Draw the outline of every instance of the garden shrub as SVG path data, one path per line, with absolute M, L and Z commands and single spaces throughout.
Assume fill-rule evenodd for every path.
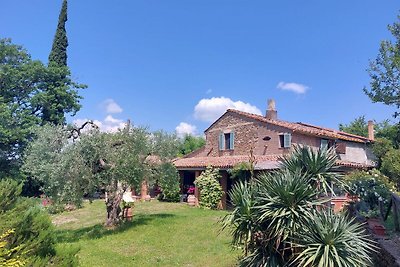
M 390 180 L 396 183 L 397 188 L 400 189 L 400 150 L 398 149 L 391 149 L 383 156 L 381 166 L 381 170 L 384 174 L 388 176 Z
M 11 180 L 0 180 L 0 202 L 6 204 L 1 207 L 0 218 L 0 233 L 6 233 L 11 228 L 13 232 L 7 236 L 7 242 L 6 249 L 14 251 L 14 256 L 18 258 L 22 261 L 26 261 L 28 266 L 48 266 L 48 263 L 57 259 L 55 247 L 55 236 L 54 227 L 47 212 L 39 206 L 38 201 L 34 199 L 21 197 L 21 185 Z
M 363 211 L 374 210 L 378 209 L 379 205 L 379 201 L 382 201 L 385 205 L 389 203 L 391 191 L 395 191 L 395 184 L 389 180 L 390 179 L 377 170 L 376 169 L 368 171 L 356 171 L 346 175 L 344 179 L 346 183 L 349 187 L 349 192 L 359 197 L 362 202 L 358 204 L 358 208 Z
M 159 200 L 163 201 L 174 202 L 179 202 L 180 200 L 180 179 L 177 170 L 173 164 L 169 163 L 163 163 L 159 168 L 159 172 L 160 176 L 158 182 L 161 188 L 162 192 L 159 196 Z
M 231 178 L 236 179 L 241 181 L 245 181 L 250 179 L 251 175 L 251 166 L 249 162 L 242 162 L 237 164 L 234 167 L 228 171 L 231 177 Z
M 195 185 L 199 188 L 200 192 L 200 198 L 199 202 L 200 206 L 205 208 L 216 209 L 221 199 L 223 193 L 222 188 L 219 182 L 220 177 L 219 170 L 213 168 L 209 166 L 200 176 L 195 179 Z
M 8 230 L 1 234 L 0 235 L 0 266 L 7 267 L 18 267 L 26 265 L 27 261 L 26 259 L 22 259 L 20 255 L 18 255 L 22 248 L 21 246 L 13 247 L 14 248 L 9 248 L 9 238 L 15 233 L 14 230 Z

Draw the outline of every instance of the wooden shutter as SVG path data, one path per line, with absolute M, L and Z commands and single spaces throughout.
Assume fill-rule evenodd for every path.
M 225 140 L 224 135 L 222 132 L 219 136 L 219 150 L 224 150 L 225 148 Z
M 336 146 L 336 152 L 339 154 L 346 154 L 346 143 L 344 142 L 339 142 L 341 143 L 337 143 Z
M 290 148 L 291 146 L 291 134 L 289 133 L 285 133 L 284 136 L 284 148 Z
M 231 132 L 230 135 L 230 149 L 233 150 L 234 148 L 234 132 Z

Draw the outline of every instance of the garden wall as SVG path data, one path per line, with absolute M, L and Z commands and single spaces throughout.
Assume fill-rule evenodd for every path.
M 375 266 L 378 267 L 400 267 L 400 252 L 399 245 L 394 242 L 393 240 L 381 238 L 375 238 L 376 243 L 377 241 L 377 246 L 379 247 L 379 251 L 374 255 Z

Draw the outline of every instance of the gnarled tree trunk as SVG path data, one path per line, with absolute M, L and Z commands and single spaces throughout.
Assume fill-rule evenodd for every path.
M 123 198 L 123 195 L 125 191 L 123 187 L 116 181 L 113 184 L 107 188 L 106 206 L 107 212 L 107 216 L 105 224 L 106 227 L 112 227 L 116 226 L 119 222 L 120 221 L 121 211 L 120 204 Z

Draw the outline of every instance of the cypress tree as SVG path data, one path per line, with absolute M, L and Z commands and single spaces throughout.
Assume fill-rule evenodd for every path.
M 52 49 L 49 56 L 49 64 L 53 64 L 53 63 L 59 66 L 67 66 L 67 51 L 68 41 L 65 26 L 67 19 L 67 0 L 64 0 L 62 6 L 59 17 L 56 33 L 53 42 Z

